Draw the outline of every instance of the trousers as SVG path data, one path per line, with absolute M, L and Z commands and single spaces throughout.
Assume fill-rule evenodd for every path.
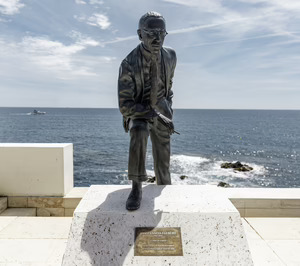
M 129 158 L 128 163 L 128 179 L 131 180 L 141 182 L 147 180 L 146 165 L 145 167 L 146 160 L 146 156 L 147 146 L 149 135 L 151 139 L 152 145 L 152 152 L 154 163 L 154 169 L 157 185 L 171 185 L 170 170 L 169 171 L 170 163 L 170 135 L 167 129 L 156 118 L 149 120 L 143 119 L 139 119 L 131 120 L 129 124 L 130 136 Z

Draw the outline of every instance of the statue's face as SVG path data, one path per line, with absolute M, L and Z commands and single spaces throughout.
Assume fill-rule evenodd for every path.
M 150 52 L 155 54 L 159 52 L 163 45 L 164 39 L 166 35 L 167 34 L 164 20 L 160 18 L 156 18 L 150 17 L 145 21 L 144 26 L 144 27 L 138 30 L 139 39 L 141 40 L 144 46 L 144 48 Z

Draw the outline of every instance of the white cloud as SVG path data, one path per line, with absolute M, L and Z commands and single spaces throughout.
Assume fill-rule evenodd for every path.
M 87 18 L 85 15 L 81 15 L 81 16 L 74 15 L 74 18 L 80 22 L 85 22 L 89 25 L 97 27 L 99 27 L 104 30 L 108 29 L 111 24 L 108 17 L 106 15 L 98 13 L 94 13 L 93 15 Z
M 164 0 L 165 2 L 169 2 L 173 3 L 190 7 L 201 7 L 206 8 L 202 11 L 209 11 L 213 10 L 218 9 L 222 6 L 221 5 L 220 1 L 210 0 L 201 0 L 203 1 L 195 0 Z
M 92 5 L 100 5 L 104 4 L 104 2 L 100 0 L 91 0 L 88 2 Z
M 95 76 L 99 75 L 94 70 L 95 61 L 91 64 L 85 56 L 79 53 L 90 47 L 100 46 L 99 42 L 96 41 L 77 32 L 73 32 L 69 35 L 76 39 L 74 43 L 70 45 L 66 45 L 59 41 L 53 41 L 46 37 L 24 37 L 21 42 L 18 43 L 5 41 L 0 38 L 0 54 L 2 58 L 10 57 L 10 60 L 3 60 L 8 61 L 12 60 L 12 57 L 17 57 L 33 67 L 33 65 L 37 65 L 39 67 L 39 71 L 46 70 L 55 73 L 55 76 L 61 79 L 70 79 L 77 76 Z M 108 63 L 113 61 L 117 58 L 106 56 L 97 56 L 97 63 Z
M 12 41 L 8 38 L 0 35 L 0 63 L 1 83 L 0 88 L 2 99 L 0 96 L 0 105 L 5 106 L 42 106 L 67 106 L 96 107 L 103 106 L 108 107 L 116 105 L 115 96 L 104 97 L 103 95 L 108 95 L 115 83 L 119 63 L 116 62 L 116 58 L 105 55 L 100 51 L 90 54 L 88 48 L 97 44 L 92 39 L 77 33 L 78 39 L 74 38 L 70 45 L 57 40 L 53 40 L 48 37 L 38 37 L 28 36 L 24 38 L 19 42 Z M 14 97 L 17 93 L 18 97 Z
M 85 48 L 83 45 L 75 44 L 67 46 L 62 43 L 58 41 L 52 41 L 46 38 L 40 37 L 24 37 L 21 44 L 25 50 L 26 51 L 32 53 L 39 54 L 60 55 L 62 56 L 69 55 L 76 53 L 81 50 Z
M 69 35 L 70 37 L 76 41 L 76 43 L 85 46 L 103 46 L 103 44 L 95 40 L 90 37 L 84 35 L 77 31 L 73 30 Z
M 104 30 L 108 28 L 110 25 L 111 24 L 108 17 L 107 16 L 103 14 L 95 13 L 90 17 L 88 18 L 86 24 L 94 26 L 99 27 Z
M 75 31 L 73 31 L 68 35 L 72 38 L 78 43 L 85 45 L 92 46 L 98 46 L 103 47 L 109 44 L 111 44 L 129 41 L 133 40 L 137 40 L 137 35 L 133 35 L 125 37 L 117 37 L 114 39 L 108 41 L 100 42 L 93 39 L 89 37 L 83 35 L 79 32 Z M 73 17 L 77 19 L 78 20 L 83 18 L 81 17 Z
M 76 43 L 72 45 L 67 46 L 60 42 L 56 41 L 52 41 L 46 38 L 32 37 L 24 37 L 20 46 L 29 57 L 30 61 L 43 67 L 51 70 L 60 71 L 70 71 L 74 70 L 72 63 L 72 56 L 80 51 L 84 50 L 85 48 L 84 46 Z
M 245 41 L 249 40 L 260 39 L 276 37 L 288 36 L 292 36 L 288 33 L 290 32 L 282 32 L 280 33 L 268 34 L 264 35 L 248 37 L 249 38 L 236 39 L 226 40 L 222 41 L 210 42 L 196 44 L 190 47 L 204 46 L 209 45 L 221 44 L 224 43 L 229 43 Z
M 83 0 L 75 0 L 75 3 L 78 4 L 84 5 L 87 3 Z
M 7 15 L 13 15 L 20 12 L 19 11 L 20 9 L 25 6 L 24 4 L 19 1 L 21 0 L 0 0 L 0 13 Z
M 203 14 L 208 14 L 215 15 L 213 19 L 217 22 L 219 22 L 223 20 L 234 20 L 239 19 L 245 17 L 238 13 L 235 9 L 228 8 L 227 6 L 223 5 L 224 4 L 222 3 L 227 1 L 213 0 L 200 0 L 202 1 L 196 0 L 165 0 L 163 1 L 177 4 L 182 5 L 189 8 L 197 9 Z
M 200 38 L 194 34 L 190 34 L 182 44 L 185 47 L 206 46 L 210 45 L 231 43 L 245 41 L 255 39 L 263 39 L 282 36 L 279 38 L 267 40 L 264 45 L 268 42 L 269 45 L 276 45 L 276 41 L 281 43 L 277 45 L 299 43 L 300 37 L 295 34 L 299 28 L 300 20 L 300 2 L 292 0 L 237 0 L 240 4 L 234 5 L 227 1 L 211 0 L 205 0 L 201 1 L 195 0 L 163 0 L 166 2 L 181 5 L 180 8 L 191 9 L 193 13 L 199 13 L 199 20 L 204 24 L 197 26 L 195 18 L 192 15 L 190 19 L 183 20 L 184 28 L 169 31 L 170 34 L 174 34 L 191 33 L 200 30 L 206 30 Z M 225 47 L 220 45 L 215 49 L 222 49 Z M 227 53 L 226 49 L 222 52 Z
M 240 18 L 240 19 L 225 21 L 223 22 L 210 24 L 204 25 L 195 26 L 181 29 L 174 30 L 168 31 L 171 34 L 177 34 L 182 33 L 191 32 L 204 29 L 216 27 L 222 26 L 226 24 L 232 23 L 245 21 L 251 19 L 249 18 Z
M 95 46 L 93 47 L 97 46 L 101 46 L 101 44 L 97 41 L 94 40 L 94 39 L 87 37 L 88 38 L 84 38 L 80 40 L 79 44 L 86 46 Z
M 132 36 L 122 37 L 117 37 L 116 39 L 109 41 L 104 42 L 103 45 L 111 44 L 116 43 L 127 41 L 133 40 L 137 40 L 138 36 L 137 38 L 137 35 L 130 35 Z
M 79 16 L 77 15 L 72 16 L 75 17 L 73 18 L 80 22 L 82 22 L 86 20 L 86 17 L 83 15 Z
M 253 89 L 262 90 L 266 87 L 273 89 L 299 88 L 299 57 L 296 57 L 300 40 L 300 34 L 296 33 L 300 25 L 300 0 L 172 0 L 155 1 L 150 2 L 136 0 L 128 1 L 122 6 L 118 1 L 86 0 L 67 1 L 65 5 L 69 12 L 65 12 L 58 5 L 33 1 L 16 1 L 0 0 L 0 25 L 8 19 L 15 22 L 5 24 L 0 35 L 0 57 L 1 89 L 5 88 L 29 94 L 24 88 L 48 92 L 59 99 L 63 90 L 68 92 L 65 99 L 73 98 L 73 105 L 83 106 L 82 98 L 88 99 L 86 106 L 96 99 L 95 94 L 87 95 L 92 89 L 100 93 L 95 106 L 106 106 L 108 98 L 115 104 L 115 86 L 119 64 L 126 54 L 139 42 L 135 30 L 138 19 L 146 10 L 159 10 L 166 18 L 169 32 L 171 36 L 167 36 L 165 46 L 169 45 L 177 51 L 178 61 L 174 83 L 176 94 L 175 105 L 181 101 L 180 107 L 191 107 L 187 104 L 191 97 L 182 89 L 188 79 L 195 99 L 193 107 L 233 107 L 241 99 L 233 97 L 225 104 L 214 97 L 225 87 L 234 88 L 231 92 L 241 91 L 244 95 Z M 14 13 L 11 3 L 26 4 L 26 17 L 3 15 L 4 5 L 6 14 Z M 44 25 L 43 18 L 55 14 L 55 23 Z M 269 102 L 269 93 L 260 97 L 267 107 L 277 105 Z M 110 15 L 107 5 L 118 14 L 122 14 L 126 17 Z M 78 93 L 78 100 L 70 96 L 76 89 Z M 285 95 L 281 101 L 298 98 Z M 255 103 L 249 99 L 248 108 L 255 107 Z M 204 92 L 206 96 L 202 102 L 197 101 L 201 96 Z M 74 31 L 69 32 L 73 29 L 79 29 L 89 36 Z M 190 68 L 182 67 L 186 63 L 194 63 Z M 73 23 L 69 20 L 74 15 Z M 71 33 L 66 37 L 63 33 Z M 127 12 L 133 9 L 137 12 Z M 41 101 L 46 97 L 41 95 Z M 1 104 L 6 102 L 1 98 Z M 28 17 L 32 17 L 29 24 Z M 35 36 L 39 33 L 44 36 Z M 7 102 L 11 101 L 6 96 Z
M 211 0 L 205 0 L 201 1 L 195 0 L 165 0 L 163 1 L 195 8 L 204 14 L 210 14 L 212 23 L 210 24 L 222 24 L 222 21 L 237 21 L 241 19 L 248 18 L 244 21 L 248 23 L 235 24 L 234 26 L 229 25 L 223 32 L 224 36 L 235 35 L 235 37 L 241 37 L 245 34 L 252 31 L 260 31 L 267 30 L 272 32 L 285 31 L 289 21 L 294 20 L 292 13 L 300 15 L 300 2 L 292 0 L 238 0 L 244 7 L 229 6 L 227 1 Z M 261 4 L 258 8 L 257 4 Z
M 264 4 L 268 4 L 266 5 L 277 7 L 286 9 L 291 10 L 300 9 L 300 3 L 299 1 L 291 0 L 238 0 L 239 2 L 243 2 L 249 4 L 259 4 L 257 3 Z

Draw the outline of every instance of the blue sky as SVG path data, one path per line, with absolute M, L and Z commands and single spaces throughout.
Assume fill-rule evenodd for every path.
M 174 108 L 250 109 L 300 109 L 300 1 L 292 0 L 156 0 L 149 1 L 141 0 L 0 0 L 0 106 L 57 107 L 117 107 L 117 85 L 118 69 L 121 61 L 139 42 L 136 33 L 139 18 L 148 11 L 157 11 L 165 17 L 169 34 L 166 38 L 165 45 L 176 49 L 178 60 L 173 86 L 174 94 Z

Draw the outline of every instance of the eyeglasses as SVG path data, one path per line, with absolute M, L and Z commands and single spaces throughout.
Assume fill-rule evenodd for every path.
M 142 29 L 146 34 L 152 37 L 154 37 L 158 35 L 161 36 L 165 37 L 168 33 L 166 30 L 149 30 L 151 31 L 144 29 Z

